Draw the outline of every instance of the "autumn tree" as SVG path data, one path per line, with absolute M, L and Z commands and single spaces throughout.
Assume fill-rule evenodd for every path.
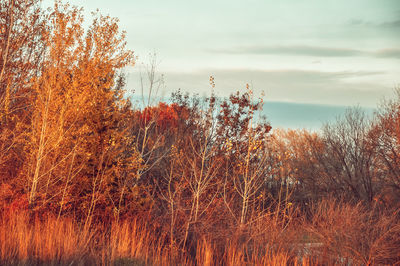
M 374 174 L 376 168 L 374 164 L 374 148 L 368 145 L 367 136 L 370 129 L 370 123 L 364 113 L 358 109 L 349 109 L 342 120 L 338 120 L 335 124 L 325 126 L 323 136 L 326 147 L 326 163 L 329 170 L 327 174 L 328 178 L 332 181 L 331 185 L 333 189 L 338 189 L 352 198 L 359 200 L 365 200 L 371 202 L 377 191 L 376 183 L 374 181 Z
M 132 191 L 126 187 L 142 163 L 139 155 L 132 144 L 133 138 L 128 133 L 131 124 L 132 113 L 129 102 L 123 96 L 124 79 L 118 71 L 133 61 L 133 53 L 125 48 L 125 34 L 119 31 L 116 19 L 95 14 L 93 22 L 85 35 L 81 10 L 64 5 L 57 1 L 52 12 L 48 16 L 48 22 L 42 35 L 44 50 L 41 54 L 40 63 L 41 70 L 36 77 L 32 77 L 28 86 L 30 107 L 26 114 L 29 118 L 21 130 L 25 136 L 25 143 L 23 147 L 24 165 L 20 184 L 27 193 L 31 206 L 39 209 L 45 206 L 51 210 L 60 214 L 68 210 L 87 217 L 88 225 L 97 205 L 103 204 L 110 215 L 119 214 L 127 202 L 126 199 Z
M 222 147 L 226 150 L 224 166 L 225 175 L 224 186 L 224 198 L 226 205 L 239 224 L 243 226 L 250 220 L 250 213 L 255 210 L 258 200 L 261 194 L 261 190 L 269 171 L 266 161 L 268 157 L 266 154 L 266 144 L 271 127 L 264 121 L 255 121 L 256 117 L 256 112 L 261 110 L 263 101 L 254 101 L 251 89 L 247 86 L 247 92 L 241 95 L 239 93 L 231 95 L 229 99 L 222 102 L 221 109 L 218 120 L 217 134 Z
M 0 166 L 1 180 L 15 182 L 9 178 L 17 176 L 22 167 L 24 159 L 23 149 L 25 141 L 26 125 L 30 123 L 31 114 L 32 78 L 41 73 L 43 54 L 45 50 L 44 39 L 45 41 L 45 31 L 47 30 L 46 15 L 40 8 L 39 1 L 35 0 L 7 0 L 0 2 Z
M 296 199 L 304 202 L 318 200 L 330 194 L 348 200 L 371 202 L 375 195 L 379 192 L 380 188 L 379 182 L 377 182 L 378 169 L 375 156 L 375 146 L 371 144 L 368 137 L 371 129 L 371 122 L 360 109 L 355 108 L 353 109 L 348 109 L 343 117 L 338 118 L 336 122 L 325 125 L 321 133 L 300 132 L 290 131 L 280 136 L 282 145 L 286 150 L 284 156 L 290 158 L 285 167 L 285 171 L 292 169 L 292 175 L 296 184 Z
M 398 196 L 400 189 L 400 125 L 400 92 L 398 88 L 396 91 L 396 98 L 392 100 L 388 100 L 384 102 L 376 113 L 371 130 L 368 137 L 371 146 L 376 148 L 376 158 L 377 162 L 376 179 L 380 184 L 383 194 L 379 196 L 380 200 L 383 200 L 388 206 L 397 201 L 398 203 Z

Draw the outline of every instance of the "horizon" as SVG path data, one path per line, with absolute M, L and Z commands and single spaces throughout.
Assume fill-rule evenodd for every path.
M 338 105 L 309 104 L 305 103 L 298 103 L 279 101 L 273 101 L 265 100 L 261 114 L 266 116 L 266 120 L 271 124 L 273 130 L 278 129 L 297 129 L 301 130 L 303 129 L 315 132 L 320 132 L 325 124 L 333 123 L 338 119 L 344 116 L 346 110 L 353 108 L 358 108 L 363 112 L 364 112 L 367 118 L 372 118 L 373 115 L 377 108 L 378 107 L 370 107 Z M 128 96 L 135 108 L 142 105 L 143 95 L 133 94 Z M 161 102 L 170 102 L 170 96 L 160 96 L 158 97 L 152 97 L 150 105 L 155 105 Z M 228 97 L 217 97 L 221 100 Z M 148 96 L 143 96 L 146 101 Z
M 323 1 L 308 0 L 300 2 L 284 1 L 279 2 L 254 0 L 245 3 L 237 1 L 222 1 L 184 2 L 177 0 L 167 2 L 154 0 L 142 2 L 91 0 L 83 1 L 73 0 L 69 3 L 84 8 L 86 22 L 90 21 L 90 12 L 99 9 L 100 13 L 119 18 L 120 29 L 127 31 L 127 47 L 135 52 L 137 58 L 135 67 L 130 67 L 125 70 L 128 75 L 127 88 L 138 91 L 140 84 L 139 73 L 144 71 L 144 67 L 151 59 L 150 54 L 157 53 L 157 72 L 165 76 L 165 87 L 161 94 L 168 95 L 179 88 L 190 93 L 208 94 L 210 90 L 209 77 L 213 75 L 216 85 L 215 89 L 218 96 L 225 97 L 238 90 L 244 91 L 248 82 L 257 96 L 265 92 L 265 101 L 310 105 L 333 106 L 360 106 L 367 109 L 375 108 L 383 98 L 392 97 L 394 88 L 398 87 L 400 74 L 400 2 L 395 0 L 379 1 Z M 45 0 L 43 6 L 51 6 L 53 1 Z M 312 122 L 314 118 L 303 112 Z

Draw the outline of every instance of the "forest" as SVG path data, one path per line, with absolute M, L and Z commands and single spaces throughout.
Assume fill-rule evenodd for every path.
M 42 9 L 39 0 L 4 0 L 0 4 L 0 264 L 13 265 L 400 265 L 400 90 L 394 90 L 393 98 L 381 103 L 372 117 L 365 115 L 360 108 L 351 108 L 335 122 L 327 124 L 319 131 L 274 129 L 260 113 L 265 101 L 254 94 L 250 85 L 226 98 L 215 97 L 214 77 L 210 77 L 210 95 L 204 98 L 177 90 L 168 102 L 151 103 L 150 99 L 160 81 L 154 68 L 150 67 L 145 76 L 149 84 L 141 107 L 137 107 L 129 100 L 124 69 L 135 64 L 135 54 L 126 47 L 126 33 L 119 29 L 117 19 L 94 12 L 89 27 L 85 27 L 82 9 L 56 1 L 52 9 Z

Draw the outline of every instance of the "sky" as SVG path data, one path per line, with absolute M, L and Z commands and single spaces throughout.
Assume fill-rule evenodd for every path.
M 83 7 L 86 17 L 90 17 L 90 12 L 99 9 L 101 13 L 120 18 L 120 28 L 127 32 L 128 48 L 133 50 L 137 57 L 136 67 L 126 69 L 128 76 L 128 86 L 139 92 L 139 76 L 145 72 L 145 65 L 151 60 L 149 54 L 157 53 L 157 72 L 164 75 L 165 85 L 160 93 L 166 95 L 179 88 L 185 91 L 206 95 L 210 94 L 209 76 L 213 76 L 215 80 L 215 90 L 218 96 L 224 97 L 237 90 L 244 91 L 247 83 L 251 85 L 256 96 L 265 93 L 264 102 L 283 103 L 286 109 L 293 105 L 296 111 L 299 105 L 320 106 L 321 110 L 335 106 L 360 106 L 368 109 L 376 106 L 383 98 L 392 96 L 395 88 L 400 82 L 400 0 L 246 0 L 204 0 L 200 1 L 180 0 L 69 0 L 71 4 Z M 43 5 L 48 5 L 51 1 L 45 0 Z

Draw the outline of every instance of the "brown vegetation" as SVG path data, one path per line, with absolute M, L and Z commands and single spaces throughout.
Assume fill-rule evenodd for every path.
M 192 265 L 324 265 L 343 264 L 368 265 L 400 263 L 400 99 L 386 102 L 370 120 L 358 109 L 351 109 L 335 123 L 325 126 L 321 132 L 271 130 L 271 126 L 260 116 L 263 99 L 255 99 L 249 85 L 244 93 L 237 92 L 226 99 L 217 99 L 213 93 L 206 99 L 175 92 L 168 103 L 151 104 L 151 98 L 162 80 L 156 77 L 153 64 L 148 71 L 149 95 L 142 108 L 134 108 L 124 93 L 125 80 L 121 70 L 134 62 L 133 52 L 125 48 L 125 33 L 118 31 L 117 20 L 96 13 L 88 30 L 84 31 L 82 11 L 56 1 L 53 10 L 42 10 L 37 0 L 8 0 L 0 3 L 0 260 L 4 264 L 39 264 Z M 210 83 L 213 92 L 215 85 L 211 76 Z

